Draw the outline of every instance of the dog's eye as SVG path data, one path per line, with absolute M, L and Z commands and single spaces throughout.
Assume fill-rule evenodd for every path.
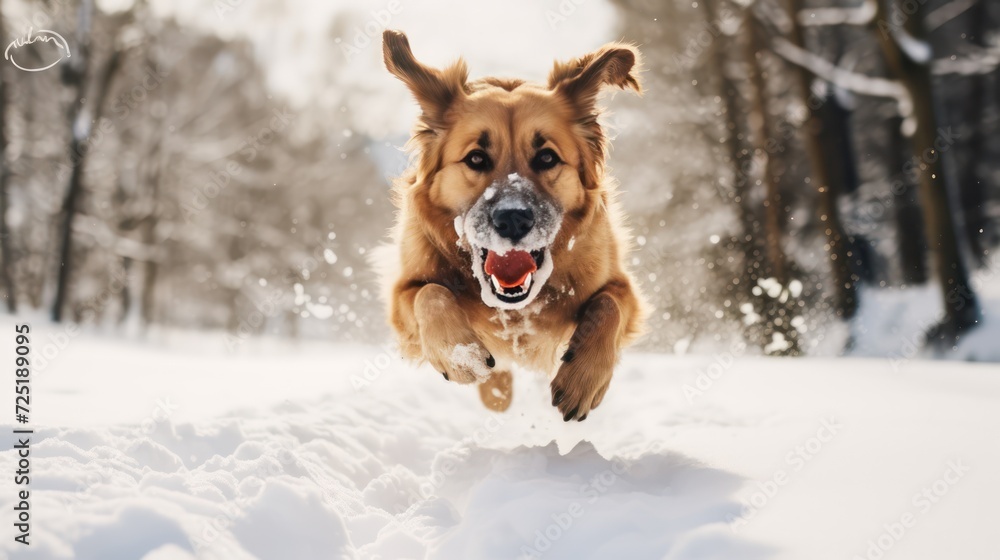
M 492 168 L 492 162 L 487 154 L 481 150 L 474 150 L 465 157 L 463 161 L 470 169 L 481 172 L 488 171 Z
M 537 153 L 531 163 L 531 166 L 536 172 L 543 171 L 553 168 L 561 161 L 555 152 L 551 149 L 546 148 Z

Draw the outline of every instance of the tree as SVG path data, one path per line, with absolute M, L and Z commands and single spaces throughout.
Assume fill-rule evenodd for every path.
M 71 165 L 70 175 L 61 211 L 60 224 L 59 270 L 55 297 L 51 315 L 54 322 L 61 321 L 68 301 L 73 264 L 74 248 L 74 221 L 79 209 L 79 202 L 84 190 L 83 175 L 91 148 L 89 142 L 94 124 L 100 124 L 106 99 L 121 62 L 122 54 L 117 45 L 113 45 L 111 53 L 97 81 L 97 89 L 93 105 L 93 113 L 86 107 L 84 96 L 92 64 L 90 49 L 91 22 L 94 16 L 93 0 L 83 0 L 80 8 L 77 32 L 77 56 L 70 59 L 73 63 L 65 65 L 64 78 L 73 93 L 74 102 L 69 113 L 71 136 L 69 146 Z
M 764 206 L 764 222 L 766 266 L 765 277 L 775 280 L 780 288 L 776 296 L 762 286 L 755 287 L 769 297 L 764 297 L 765 339 L 770 344 L 776 343 L 777 353 L 796 356 L 800 353 L 798 333 L 791 323 L 797 298 L 789 298 L 788 290 L 791 283 L 791 267 L 785 250 L 786 202 L 779 188 L 781 177 L 777 164 L 778 140 L 774 131 L 773 118 L 768 109 L 768 92 L 762 60 L 765 53 L 765 44 L 761 29 L 749 12 L 743 27 L 747 34 L 746 64 L 750 79 L 750 110 L 749 119 L 755 158 L 763 159 L 764 165 L 758 176 L 765 189 Z
M 919 193 L 928 243 L 932 251 L 935 271 L 942 293 L 944 317 L 940 325 L 928 333 L 928 339 L 946 347 L 952 346 L 964 332 L 976 326 L 980 317 L 979 303 L 971 285 L 954 218 L 960 210 L 945 168 L 945 160 L 936 144 L 939 133 L 930 65 L 932 58 L 923 27 L 921 9 L 907 16 L 901 28 L 892 22 L 893 0 L 878 0 L 873 28 L 891 73 L 902 83 L 912 104 L 913 132 L 911 146 L 919 182 Z
M 890 168 L 894 172 L 889 176 L 896 241 L 899 251 L 899 262 L 902 282 L 906 285 L 918 285 L 928 281 L 926 257 L 928 248 L 924 234 L 923 224 L 916 186 L 906 169 L 906 164 L 910 156 L 910 149 L 902 132 L 903 120 L 898 117 L 889 120 L 890 137 L 888 160 Z
M 819 201 L 818 214 L 827 240 L 826 250 L 833 277 L 835 297 L 835 309 L 838 316 L 847 319 L 851 318 L 857 310 L 857 277 L 852 270 L 851 262 L 853 255 L 849 248 L 849 240 L 842 225 L 838 205 L 838 197 L 846 188 L 849 174 L 856 174 L 848 135 L 841 125 L 847 116 L 838 115 L 829 85 L 825 96 L 818 96 L 813 93 L 813 86 L 817 76 L 804 66 L 797 66 L 792 70 L 795 74 L 800 100 L 808 111 L 808 116 L 801 128 L 803 140 L 811 171 L 810 185 L 817 190 Z M 804 34 L 797 15 L 802 8 L 802 0 L 785 0 L 787 13 L 791 26 L 790 40 L 794 46 L 804 50 L 806 46 Z
M 7 220 L 8 206 L 8 180 L 10 174 L 6 157 L 7 148 L 6 115 L 8 104 L 6 78 L 0 75 L 0 282 L 5 292 L 7 310 L 12 313 L 16 312 L 16 289 L 11 272 L 13 265 L 13 255 L 10 242 L 10 233 Z M 0 6 L 0 35 L 4 29 L 2 6 Z

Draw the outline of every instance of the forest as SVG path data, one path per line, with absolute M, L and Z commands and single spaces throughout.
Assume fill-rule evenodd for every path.
M 605 122 L 615 139 L 610 163 L 637 243 L 631 266 L 656 310 L 642 348 L 671 352 L 724 347 L 738 339 L 761 353 L 777 355 L 840 354 L 875 333 L 859 327 L 857 316 L 883 293 L 916 293 L 913 304 L 933 310 L 934 320 L 922 325 L 921 345 L 929 354 L 948 354 L 990 314 L 982 289 L 996 283 L 1000 236 L 1000 4 L 984 0 L 697 0 L 614 0 L 611 36 L 592 38 L 593 48 L 613 38 L 634 42 L 644 54 L 644 97 L 608 97 Z M 102 4 L 93 0 L 7 0 L 0 4 L 0 28 L 21 66 L 42 67 L 60 53 L 54 41 L 23 41 L 35 30 L 58 30 L 70 55 L 45 71 L 27 72 L 5 60 L 0 73 L 0 295 L 10 313 L 42 313 L 51 321 L 80 323 L 136 335 L 166 329 L 212 329 L 231 333 L 238 339 L 263 335 L 368 342 L 383 340 L 387 332 L 368 254 L 385 241 L 393 216 L 388 187 L 408 162 L 402 149 L 410 121 L 393 113 L 379 120 L 366 107 L 400 91 L 385 71 L 367 28 L 389 25 L 395 12 L 347 6 L 334 10 L 310 56 L 324 62 L 308 92 L 274 85 L 289 73 L 262 44 L 295 40 L 279 28 L 261 37 L 219 32 L 150 0 Z M 544 2 L 534 15 L 547 26 L 573 29 L 578 1 Z M 277 19 L 281 3 L 237 3 L 222 7 Z M 469 45 L 454 40 L 451 57 L 498 46 Z M 215 7 L 201 7 L 200 19 L 237 17 Z

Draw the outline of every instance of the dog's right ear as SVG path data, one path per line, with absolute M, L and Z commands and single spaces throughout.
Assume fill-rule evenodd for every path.
M 405 83 L 416 99 L 422 110 L 422 119 L 426 125 L 433 129 L 446 128 L 445 115 L 447 111 L 465 92 L 465 87 L 468 77 L 468 71 L 465 62 L 460 59 L 452 65 L 442 70 L 426 66 L 415 59 L 405 33 L 393 30 L 385 30 L 383 34 L 383 50 L 385 64 L 389 72 Z

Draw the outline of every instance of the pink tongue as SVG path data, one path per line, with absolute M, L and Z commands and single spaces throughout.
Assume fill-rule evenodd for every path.
M 534 259 L 529 252 L 512 250 L 502 255 L 489 250 L 485 265 L 485 272 L 496 277 L 502 287 L 509 288 L 522 285 L 528 275 L 537 269 Z

